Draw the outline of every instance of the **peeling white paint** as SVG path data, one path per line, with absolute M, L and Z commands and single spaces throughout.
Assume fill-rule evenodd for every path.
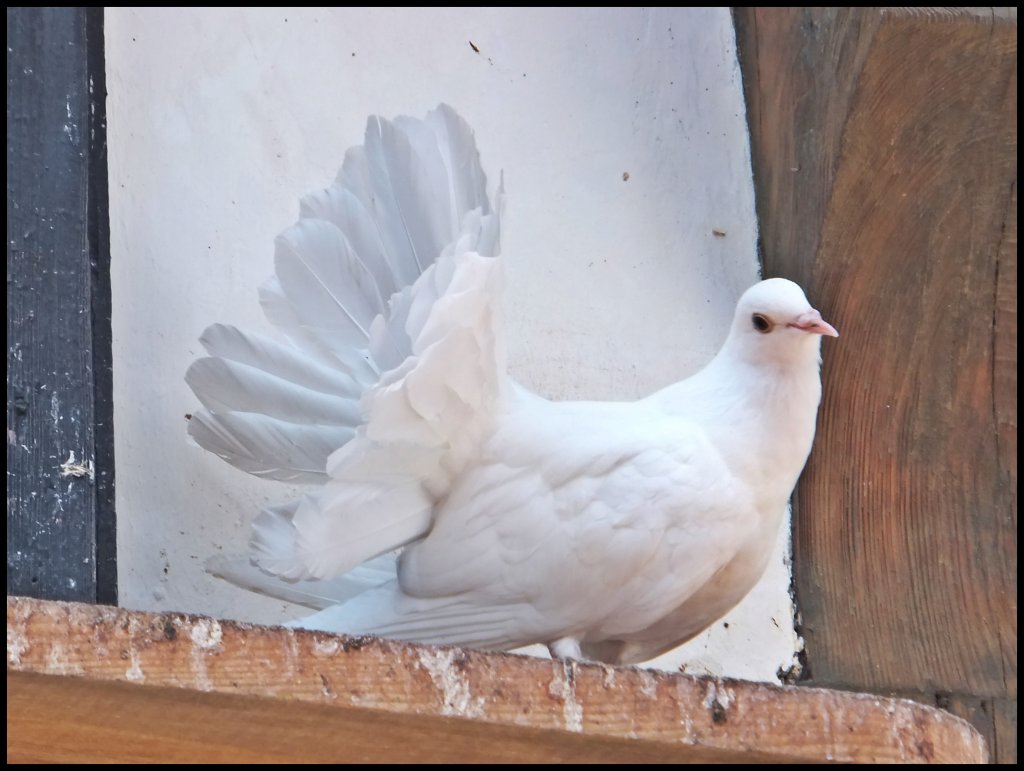
M 82 666 L 72 659 L 70 661 L 67 653 L 64 648 L 59 642 L 51 641 L 46 660 L 46 673 L 56 675 L 80 675 L 84 673 Z
M 190 638 L 194 646 L 199 649 L 208 650 L 219 648 L 221 644 L 223 635 L 222 628 L 219 622 L 215 619 L 198 619 L 193 623 L 190 633 Z
M 90 479 L 94 479 L 94 464 L 92 459 L 86 459 L 84 463 L 80 463 L 77 459 L 74 450 L 69 451 L 69 458 L 60 465 L 61 472 L 61 476 L 78 478 L 87 477 Z
M 417 663 L 426 670 L 435 686 L 440 691 L 442 699 L 441 712 L 445 716 L 480 717 L 485 715 L 486 700 L 482 697 L 476 697 L 472 695 L 469 682 L 456 663 L 456 657 L 461 655 L 457 651 L 448 649 L 435 651 L 423 651 L 419 653 Z
M 125 672 L 125 679 L 131 682 L 141 683 L 145 682 L 145 675 L 141 667 L 141 663 L 139 657 L 138 652 L 133 646 L 130 650 L 130 662 L 128 667 Z
M 691 685 L 681 679 L 676 681 L 676 701 L 680 711 L 679 723 L 681 731 L 681 740 L 687 742 L 692 742 L 695 736 L 692 716 L 689 705 L 690 703 L 689 697 Z
M 575 689 L 575 679 L 576 663 L 571 661 L 560 661 L 553 664 L 553 677 L 549 684 L 548 691 L 552 697 L 561 701 L 563 705 L 562 711 L 563 727 L 567 730 L 575 732 L 582 732 L 584 712 L 583 706 L 577 699 Z
M 703 702 L 703 706 L 709 713 L 713 713 L 718 709 L 727 712 L 735 700 L 735 694 L 734 690 L 717 681 L 712 680 L 707 683 L 707 688 Z
M 603 674 L 603 686 L 607 689 L 614 687 L 616 683 L 616 670 L 611 666 L 602 664 Z
M 315 637 L 313 650 L 315 655 L 322 656 L 334 656 L 341 648 L 341 644 L 339 640 L 335 638 L 329 638 L 323 639 Z
M 641 693 L 646 697 L 650 699 L 655 699 L 657 695 L 658 680 L 650 671 L 639 671 Z
M 209 691 L 213 690 L 213 685 L 208 675 L 205 658 L 202 651 L 198 648 L 192 648 L 191 667 L 194 685 L 198 690 Z
M 298 672 L 300 661 L 300 650 L 294 629 L 287 629 L 287 642 L 285 664 L 285 678 L 294 678 Z
M 17 667 L 21 664 L 21 655 L 29 649 L 29 644 L 26 638 L 24 629 L 19 625 L 9 623 L 7 627 L 7 660 L 9 665 Z
M 191 659 L 191 667 L 195 685 L 199 690 L 208 691 L 213 690 L 213 685 L 208 675 L 206 658 L 208 653 L 219 649 L 222 639 L 222 628 L 218 621 L 211 619 L 196 619 L 190 631 L 190 638 L 192 642 Z
M 126 652 L 129 663 L 125 671 L 125 679 L 131 682 L 144 682 L 145 676 L 142 670 L 139 654 L 135 641 L 139 638 L 142 631 L 142 625 L 138 617 L 130 616 L 128 620 L 128 648 Z

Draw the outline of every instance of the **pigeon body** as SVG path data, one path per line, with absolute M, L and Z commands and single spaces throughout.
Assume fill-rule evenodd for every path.
M 203 404 L 188 426 L 198 443 L 251 474 L 318 485 L 303 499 L 262 512 L 253 525 L 252 560 L 218 560 L 210 570 L 246 587 L 306 605 L 319 611 L 296 622 L 299 627 L 500 650 L 544 642 L 555 655 L 627 664 L 648 660 L 696 635 L 739 602 L 761 577 L 791 492 L 811 450 L 820 395 L 820 338 L 835 334 L 793 282 L 774 278 L 753 286 L 740 299 L 727 341 L 701 372 L 637 402 L 552 402 L 529 392 L 507 376 L 500 313 L 499 213 L 490 203 L 471 130 L 444 104 L 423 120 L 370 121 L 364 146 L 350 150 L 335 185 L 304 200 L 300 222 L 277 239 L 276 274 L 260 293 L 267 315 L 289 340 L 283 344 L 215 324 L 201 338 L 211 356 L 194 363 L 186 379 Z

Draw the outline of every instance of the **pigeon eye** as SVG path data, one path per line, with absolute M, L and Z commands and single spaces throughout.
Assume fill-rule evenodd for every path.
M 773 327 L 772 323 L 766 316 L 756 313 L 752 315 L 751 319 L 753 326 L 758 332 L 767 333 L 771 331 Z

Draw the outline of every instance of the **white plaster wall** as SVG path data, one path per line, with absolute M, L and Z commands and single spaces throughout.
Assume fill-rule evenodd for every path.
M 202 353 L 196 338 L 214 320 L 268 332 L 257 303 L 256 288 L 272 271 L 273 236 L 295 221 L 299 196 L 331 182 L 348 146 L 361 142 L 367 114 L 420 116 L 444 100 L 473 125 L 490 181 L 504 169 L 508 203 L 502 238 L 508 273 L 506 304 L 513 375 L 554 398 L 632 399 L 694 372 L 713 355 L 726 333 L 735 300 L 757 277 L 756 232 L 745 113 L 730 16 L 726 9 L 181 10 L 109 8 L 106 16 L 120 597 L 124 607 L 180 610 L 269 623 L 292 617 L 299 611 L 208 577 L 202 565 L 211 553 L 244 551 L 248 522 L 261 506 L 290 497 L 289 487 L 248 477 L 187 442 L 184 415 L 197 404 L 182 380 L 187 366 Z M 658 664 L 766 680 L 791 663 L 795 646 L 784 533 L 767 579 L 725 622 Z

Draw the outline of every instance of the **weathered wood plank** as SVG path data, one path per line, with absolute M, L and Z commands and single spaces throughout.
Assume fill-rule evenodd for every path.
M 995 760 L 997 742 L 992 700 L 978 697 L 949 694 L 936 694 L 934 703 L 937 707 L 946 710 L 971 724 L 984 738 L 990 749 L 990 760 Z M 914 700 L 923 701 L 927 699 L 927 694 L 900 694 Z
M 570 663 L 264 627 L 172 614 L 140 613 L 104 607 L 8 598 L 8 759 L 255 760 L 527 761 L 531 760 L 707 762 L 714 761 L 984 762 L 987 753 L 981 736 L 966 723 L 942 711 L 903 700 L 809 688 L 714 680 L 659 672 Z
M 450 718 L 409 715 L 220 693 L 199 693 L 178 689 L 19 673 L 8 676 L 8 762 L 214 762 L 423 763 L 555 762 L 628 763 L 721 758 L 724 754 L 712 752 L 677 753 L 670 746 L 517 727 L 510 728 Z M 746 759 L 741 752 L 730 756 L 738 762 Z
M 986 698 L 1016 697 L 1016 17 L 958 9 L 792 9 L 737 9 L 736 17 L 750 113 L 754 164 L 766 273 L 801 281 L 843 335 L 826 359 L 824 401 L 815 450 L 798 489 L 795 509 L 794 562 L 811 682 L 859 689 L 963 693 Z
M 996 763 L 1005 764 L 1017 764 L 1017 699 L 993 699 L 994 735 L 992 746 L 992 758 Z
M 106 176 L 101 9 L 32 7 L 7 9 L 8 109 L 7 113 L 8 373 L 8 451 L 7 590 L 39 597 L 116 601 L 115 539 L 113 525 L 113 491 L 108 250 L 106 238 Z

